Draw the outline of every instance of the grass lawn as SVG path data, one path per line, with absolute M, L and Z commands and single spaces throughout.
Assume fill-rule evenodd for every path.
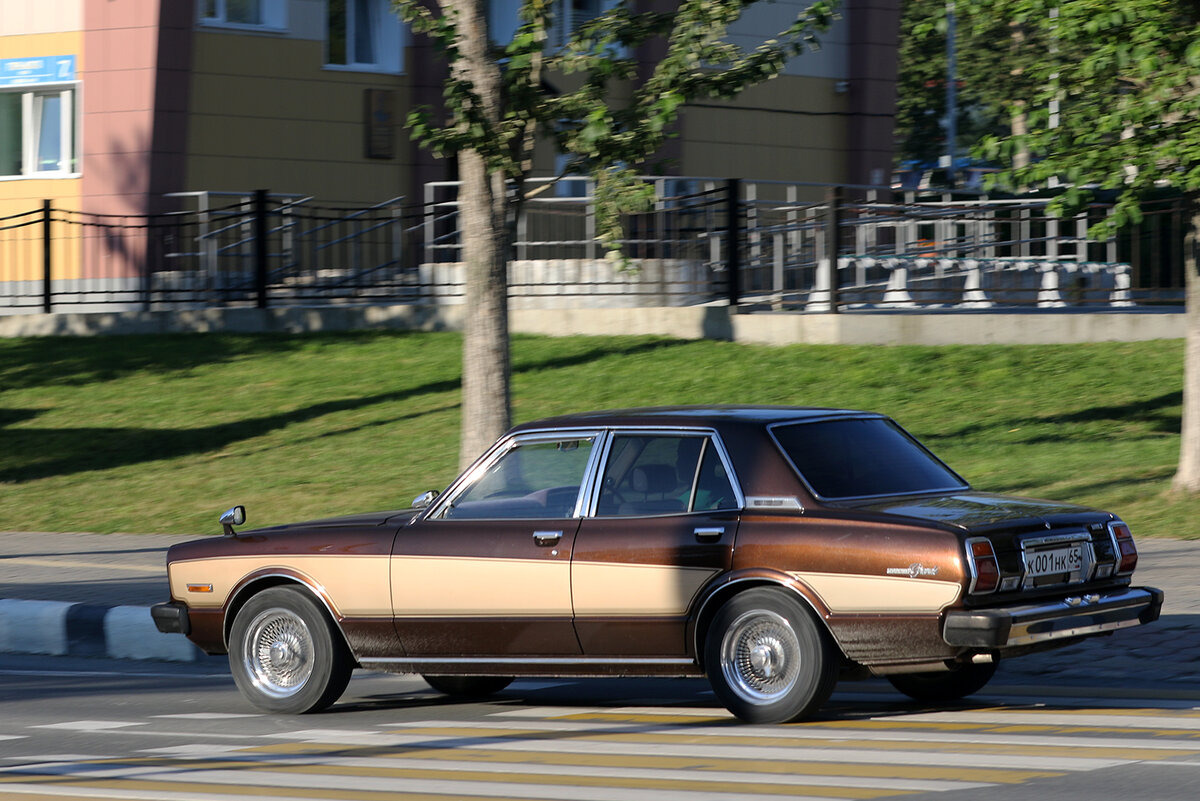
M 0 530 L 216 534 L 218 513 L 237 502 L 247 505 L 252 525 L 266 525 L 324 515 L 405 507 L 421 490 L 444 487 L 456 473 L 459 414 L 460 337 L 455 334 L 373 332 L 306 335 L 204 335 L 0 340 Z M 1142 535 L 1200 538 L 1200 499 L 1175 499 L 1166 494 L 1178 455 L 1182 368 L 1182 341 L 1054 346 L 878 347 L 816 346 L 769 347 L 637 337 L 514 338 L 514 414 L 517 422 L 567 411 L 660 404 L 759 403 L 852 407 L 888 412 L 980 489 L 1075 501 L 1118 512 Z

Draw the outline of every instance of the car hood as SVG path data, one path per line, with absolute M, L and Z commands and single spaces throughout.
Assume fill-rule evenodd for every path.
M 962 492 L 935 496 L 872 499 L 846 504 L 853 508 L 902 517 L 943 524 L 971 531 L 980 531 L 999 528 L 1054 527 L 1114 519 L 1111 514 L 1081 506 L 1051 501 L 978 492 Z
M 368 513 L 326 518 L 244 531 L 238 533 L 249 534 L 272 534 L 321 529 L 354 527 L 359 528 L 388 525 L 405 525 L 422 510 L 407 509 Z

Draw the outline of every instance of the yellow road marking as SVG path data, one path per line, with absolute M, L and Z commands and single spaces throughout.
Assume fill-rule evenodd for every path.
M 484 748 L 460 749 L 419 746 L 410 748 L 345 746 L 294 743 L 245 748 L 247 753 L 264 753 L 403 758 L 416 755 L 426 759 L 495 763 L 530 763 L 535 764 L 702 770 L 706 771 L 825 776 L 853 775 L 858 777 L 964 781 L 988 783 L 1019 783 L 1038 778 L 1050 778 L 1066 775 L 1060 772 L 1012 769 L 927 767 L 904 765 L 882 765 L 792 761 L 787 762 L 764 759 L 702 758 L 640 755 L 566 754 L 547 752 L 490 750 Z
M 605 732 L 589 731 L 573 732 L 509 729 L 497 730 L 466 727 L 407 727 L 392 733 L 498 739 L 513 737 L 531 741 L 568 739 L 619 743 L 694 744 L 725 746 L 793 748 L 797 747 L 887 751 L 948 750 L 956 753 L 997 754 L 1016 756 L 1051 756 L 1132 760 L 1159 759 L 1188 753 L 1184 751 L 1165 752 L 1160 749 L 1141 749 L 1131 746 L 1116 752 L 1111 747 L 1089 748 L 1086 743 L 1058 746 L 944 741 L 944 743 L 910 742 L 899 740 L 885 740 L 814 738 L 789 738 L 766 735 L 727 736 L 707 734 L 636 732 Z

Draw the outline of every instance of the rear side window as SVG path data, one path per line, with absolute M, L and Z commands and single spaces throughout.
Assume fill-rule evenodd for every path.
M 646 434 L 632 435 L 619 434 L 614 437 L 602 480 L 596 516 L 637 516 L 712 511 L 737 507 L 737 503 L 730 480 L 712 440 L 707 436 Z
M 804 479 L 818 496 L 831 499 L 961 490 L 969 487 L 964 481 L 892 421 L 880 418 L 830 420 L 774 427 L 772 431 L 780 446 Z

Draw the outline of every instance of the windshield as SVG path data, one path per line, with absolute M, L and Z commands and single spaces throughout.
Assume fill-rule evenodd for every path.
M 799 473 L 818 496 L 831 499 L 960 490 L 968 488 L 965 482 L 894 423 L 884 418 L 835 419 L 834 420 L 778 426 L 772 429 L 774 436 Z

